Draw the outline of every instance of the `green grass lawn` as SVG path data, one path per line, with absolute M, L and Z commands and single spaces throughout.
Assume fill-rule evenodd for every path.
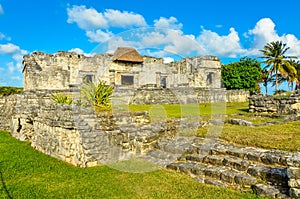
M 252 194 L 244 193 L 233 190 L 220 188 L 202 184 L 195 181 L 189 177 L 179 173 L 162 169 L 147 173 L 126 173 L 115 170 L 105 166 L 98 166 L 90 168 L 78 168 L 60 161 L 36 151 L 30 147 L 28 142 L 21 142 L 12 138 L 6 131 L 0 131 L 0 198 L 92 198 L 189 198 L 225 199 L 240 198 L 260 198 Z
M 154 116 L 157 115 L 157 116 L 161 115 L 167 118 L 176 118 L 194 116 L 207 116 L 213 114 L 231 114 L 239 112 L 244 113 L 248 111 L 248 102 L 236 103 L 227 103 L 211 103 L 189 104 L 156 104 L 134 105 L 114 105 L 113 110 L 120 111 L 120 110 L 141 111 L 147 111 Z
M 219 137 L 221 139 L 231 143 L 247 146 L 251 146 L 260 147 L 268 149 L 276 149 L 290 151 L 300 151 L 300 121 L 296 121 L 283 124 L 255 127 L 242 126 L 226 124 L 223 127 Z M 125 108 L 128 110 L 135 111 L 141 111 L 143 110 L 148 111 L 152 120 L 159 120 L 163 118 L 176 118 L 194 116 L 202 116 L 204 121 L 210 119 L 212 114 L 223 114 L 227 117 L 243 119 L 253 122 L 255 124 L 261 124 L 266 122 L 282 120 L 282 118 L 273 118 L 261 116 L 256 116 L 248 112 L 248 102 L 241 103 L 211 103 L 189 104 L 152 105 L 131 105 Z M 198 129 L 198 136 L 205 137 L 209 127 L 207 127 Z

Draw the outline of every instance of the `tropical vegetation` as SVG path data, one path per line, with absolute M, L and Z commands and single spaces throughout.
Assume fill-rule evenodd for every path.
M 295 67 L 295 62 L 291 61 L 294 59 L 298 59 L 297 58 L 296 56 L 290 56 L 286 55 L 287 51 L 291 48 L 286 46 L 286 44 L 281 41 L 273 41 L 268 43 L 267 43 L 262 50 L 260 50 L 263 54 L 264 55 L 260 58 L 263 58 L 266 65 L 264 68 L 268 71 L 269 76 L 272 80 L 273 76 L 275 76 L 275 91 L 277 91 L 280 80 L 285 80 L 291 83 L 298 80 L 297 77 L 297 71 Z
M 102 107 L 109 107 L 111 106 L 111 102 L 110 98 L 114 90 L 113 86 L 107 85 L 106 86 L 106 82 L 101 80 L 98 80 L 100 81 L 96 84 L 93 82 L 84 83 L 84 85 L 81 90 L 81 93 L 83 104 L 91 106 Z
M 66 104 L 71 105 L 73 102 L 72 96 L 70 95 L 66 95 L 66 94 L 62 92 L 60 93 L 55 93 L 51 94 L 50 98 L 54 101 L 54 104 Z
M 0 89 L 0 97 L 2 96 L 6 96 L 14 94 L 19 94 L 23 92 L 23 88 L 15 87 L 1 86 Z
M 221 75 L 222 79 L 222 82 L 227 89 L 244 89 L 246 90 L 260 92 L 259 81 L 262 77 L 262 70 L 260 64 L 260 62 L 255 59 L 247 57 L 243 57 L 245 58 L 241 58 L 239 62 L 230 63 L 226 65 L 222 65 Z

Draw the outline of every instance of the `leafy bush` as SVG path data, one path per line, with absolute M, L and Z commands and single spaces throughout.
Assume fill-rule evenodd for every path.
M 73 100 L 71 96 L 69 95 L 64 94 L 66 93 L 54 93 L 50 96 L 51 98 L 54 102 L 56 104 L 66 104 L 71 105 L 73 102 Z
M 4 87 L 0 87 L 0 96 L 6 96 L 16 94 L 22 93 L 23 92 L 23 88 L 12 87 L 2 86 Z
M 113 87 L 105 84 L 107 82 L 100 80 L 97 85 L 92 82 L 86 83 L 84 85 L 82 89 L 81 88 L 81 93 L 83 100 L 84 104 L 89 106 L 104 107 L 110 107 L 111 105 L 110 96 L 112 95 L 113 91 Z
M 222 69 L 221 74 L 222 78 L 222 82 L 226 88 L 227 89 L 231 90 L 232 89 L 245 89 L 254 92 L 260 92 L 259 81 L 261 80 L 262 74 L 262 70 L 260 66 L 260 62 L 255 59 L 247 58 L 249 57 L 243 57 L 245 58 L 241 58 L 239 62 L 230 63 L 226 65 L 222 65 Z

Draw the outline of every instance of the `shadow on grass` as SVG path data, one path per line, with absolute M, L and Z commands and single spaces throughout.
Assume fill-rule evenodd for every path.
M 2 186 L 2 187 L 4 190 L 7 196 L 7 198 L 12 199 L 12 197 L 9 192 L 7 188 L 3 177 L 3 174 L 0 167 L 0 178 Z M 1 161 L 0 163 L 1 165 Z

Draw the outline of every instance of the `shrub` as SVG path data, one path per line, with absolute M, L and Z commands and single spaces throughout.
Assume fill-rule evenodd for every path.
M 54 93 L 52 94 L 51 94 L 50 98 L 51 96 L 51 98 L 54 102 L 54 104 L 66 104 L 71 105 L 73 102 L 73 100 L 71 96 L 69 95 L 64 94 L 66 93 Z
M 6 86 L 2 86 L 1 88 L 0 86 L 0 96 L 6 96 L 15 94 L 19 94 L 23 92 L 23 88 L 11 87 Z
M 113 91 L 113 87 L 105 84 L 107 82 L 100 80 L 97 85 L 92 82 L 86 83 L 84 85 L 82 89 L 81 88 L 81 93 L 83 100 L 84 104 L 89 106 L 104 107 L 110 107 L 111 105 L 110 96 L 112 95 Z

